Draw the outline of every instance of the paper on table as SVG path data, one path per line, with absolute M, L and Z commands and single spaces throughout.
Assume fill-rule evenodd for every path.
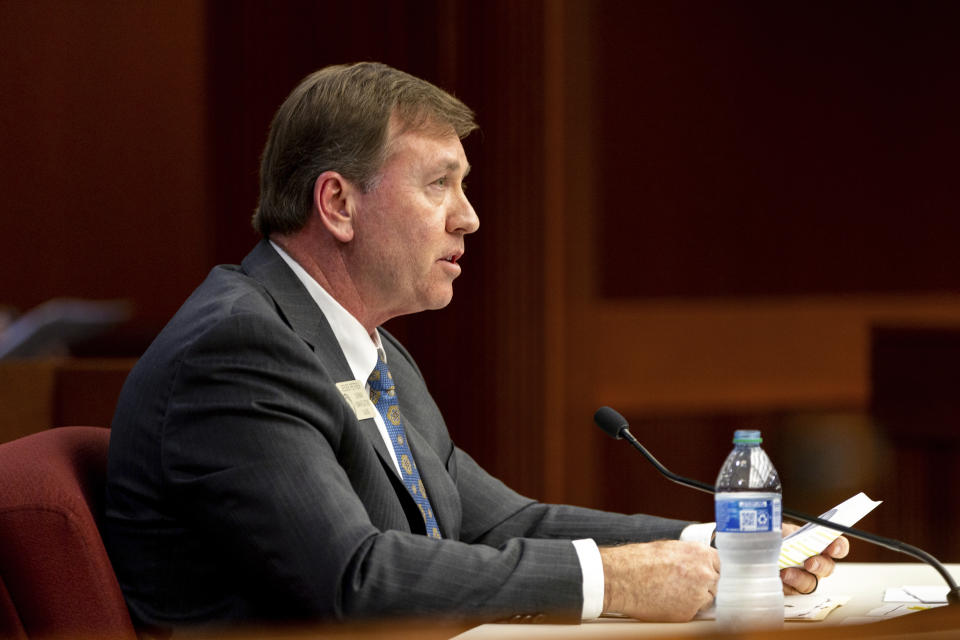
M 783 569 L 788 567 L 801 566 L 806 558 L 819 554 L 834 540 L 842 534 L 838 531 L 815 524 L 807 524 L 788 536 L 783 541 L 779 558 L 779 568 Z M 882 502 L 874 501 L 861 492 L 821 515 L 820 518 L 850 527 Z
M 884 602 L 917 602 L 929 604 L 936 603 L 946 603 L 947 599 L 948 587 L 939 585 L 930 586 L 928 585 L 910 585 L 899 588 L 888 588 L 885 593 Z
M 908 585 L 903 587 L 903 590 L 923 603 L 947 603 L 949 590 L 948 586 L 938 585 L 931 586 L 927 585 Z
M 893 602 L 897 603 L 912 602 L 919 602 L 919 600 L 906 592 L 903 588 L 897 587 L 890 587 L 885 590 L 884 595 L 883 602 Z
M 812 594 L 795 596 L 785 596 L 785 620 L 796 621 L 802 620 L 813 621 L 823 620 L 834 609 L 845 604 L 850 600 L 850 596 L 819 596 L 811 599 Z
M 891 603 L 882 605 L 869 611 L 865 616 L 872 617 L 897 617 L 920 611 L 938 607 L 943 605 L 935 604 L 919 604 L 897 603 Z

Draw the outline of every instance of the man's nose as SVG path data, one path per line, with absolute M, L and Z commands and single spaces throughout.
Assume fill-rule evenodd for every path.
M 461 190 L 458 200 L 448 218 L 448 231 L 452 233 L 457 232 L 467 234 L 475 232 L 479 227 L 479 218 L 465 194 Z

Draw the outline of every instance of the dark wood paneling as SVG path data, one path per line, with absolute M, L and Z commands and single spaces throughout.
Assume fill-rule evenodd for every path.
M 0 3 L 0 82 L 3 94 L 0 112 L 0 178 L 3 194 L 0 234 L 6 239 L 0 271 L 0 302 L 25 310 L 55 296 L 132 300 L 139 323 L 162 324 L 209 267 L 207 241 L 209 219 L 204 210 L 206 181 L 205 169 L 202 5 L 194 3 L 82 3 L 41 1 Z
M 597 119 L 591 123 L 598 139 L 599 288 L 607 297 L 796 295 L 800 294 L 921 292 L 960 289 L 960 254 L 954 248 L 960 233 L 960 184 L 954 175 L 956 149 L 960 144 L 960 84 L 954 80 L 960 49 L 955 27 L 960 19 L 960 4 L 949 2 L 860 1 L 839 3 L 755 2 L 604 2 L 597 14 L 602 43 L 597 52 Z
M 930 2 L 917 10 L 903 4 L 787 5 L 605 2 L 563 7 L 578 19 L 564 22 L 562 110 L 567 137 L 548 137 L 548 149 L 563 151 L 561 219 L 565 248 L 552 254 L 555 267 L 563 270 L 561 290 L 564 398 L 562 467 L 573 480 L 561 479 L 559 495 L 585 505 L 709 520 L 711 499 L 667 482 L 622 443 L 609 442 L 588 420 L 597 404 L 622 404 L 644 440 L 673 470 L 710 482 L 716 475 L 735 428 L 757 425 L 782 476 L 788 505 L 815 514 L 861 490 L 885 503 L 861 523 L 864 528 L 929 547 L 949 560 L 957 556 L 954 547 L 929 535 L 955 506 L 939 492 L 917 490 L 915 481 L 924 467 L 950 468 L 937 457 L 923 457 L 889 439 L 868 414 L 870 326 L 878 322 L 951 323 L 960 311 L 955 294 L 919 295 L 959 283 L 951 240 L 958 230 L 950 215 L 957 199 L 948 153 L 956 143 L 955 123 L 941 104 L 956 104 L 956 88 L 941 81 L 951 58 L 933 55 L 955 43 L 943 37 L 954 8 Z M 899 95 L 888 98 L 877 77 L 888 62 L 889 75 L 931 99 L 917 103 Z M 904 556 L 855 542 L 854 560 L 904 560 Z M 899 45 L 869 61 L 859 47 L 875 52 L 885 32 Z M 857 76 L 850 66 L 870 62 L 868 77 Z M 867 13 L 862 34 L 853 16 Z M 860 290 L 873 295 L 829 295 Z M 808 46 L 806 31 L 821 38 Z
M 67 426 L 74 425 L 107 427 L 111 425 L 115 408 L 123 383 L 135 363 L 134 359 L 70 359 L 56 369 L 52 421 L 51 426 Z
M 8 360 L 0 363 L 0 443 L 53 427 L 77 425 L 110 427 L 117 398 L 123 383 L 135 361 L 131 359 L 47 359 Z
M 872 391 L 870 405 L 882 433 L 894 446 L 889 453 L 888 468 L 896 472 L 883 475 L 882 489 L 900 508 L 885 512 L 882 521 L 885 530 L 898 531 L 907 542 L 928 550 L 943 560 L 960 559 L 960 542 L 955 533 L 960 526 L 960 494 L 957 490 L 957 470 L 960 466 L 960 327 L 877 327 L 872 336 L 871 365 Z

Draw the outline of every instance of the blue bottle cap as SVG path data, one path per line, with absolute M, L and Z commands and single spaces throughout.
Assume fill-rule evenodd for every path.
M 736 430 L 733 439 L 734 444 L 762 444 L 762 439 L 761 434 L 759 430 Z

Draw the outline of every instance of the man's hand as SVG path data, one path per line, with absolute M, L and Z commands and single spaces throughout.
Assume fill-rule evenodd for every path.
M 811 556 L 804 561 L 803 568 L 793 567 L 781 570 L 780 574 L 783 585 L 783 591 L 785 595 L 809 594 L 817 588 L 820 579 L 828 576 L 833 572 L 835 565 L 834 559 L 844 558 L 849 553 L 849 541 L 842 535 L 835 540 L 819 555 Z M 783 523 L 782 528 L 784 537 L 797 530 L 799 526 L 789 523 Z
M 694 542 L 667 541 L 600 548 L 604 574 L 604 611 L 621 613 L 641 620 L 656 621 L 688 621 L 703 607 L 709 604 L 715 596 L 719 574 L 719 562 L 716 550 Z

